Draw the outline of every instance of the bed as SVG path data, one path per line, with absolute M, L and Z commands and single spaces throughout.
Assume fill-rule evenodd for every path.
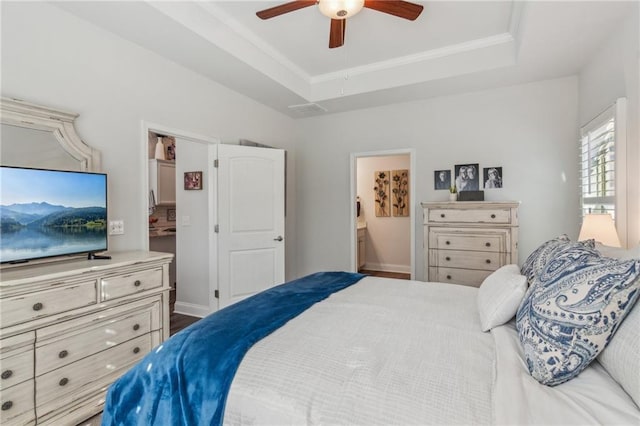
M 336 272 L 314 274 L 277 287 L 203 319 L 164 342 L 110 388 L 102 424 L 220 424 L 241 425 L 354 424 L 640 424 L 640 409 L 628 390 L 638 382 L 620 383 L 620 375 L 640 375 L 637 353 L 630 358 L 626 347 L 620 350 L 626 358 L 617 381 L 598 360 L 590 363 L 580 374 L 560 386 L 544 386 L 531 376 L 513 315 L 493 310 L 504 317 L 486 331 L 486 311 L 481 304 L 482 296 L 491 303 L 517 293 L 505 287 L 510 275 L 494 275 L 492 291 L 477 288 L 433 282 L 407 281 Z M 636 348 L 640 317 L 640 309 L 630 310 L 620 328 Z M 240 337 L 228 335 L 227 330 L 245 330 Z M 515 297 L 520 304 L 523 293 Z

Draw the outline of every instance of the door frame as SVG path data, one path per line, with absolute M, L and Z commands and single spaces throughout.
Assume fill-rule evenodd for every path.
M 221 144 L 221 138 L 208 136 L 152 122 L 141 120 L 141 133 L 140 156 L 141 160 L 140 169 L 142 174 L 143 190 L 143 196 L 141 197 L 143 230 L 141 247 L 145 250 L 149 251 L 149 234 L 148 223 L 149 201 L 149 185 L 148 132 L 153 132 L 208 145 L 208 163 L 212 165 L 217 156 L 217 145 Z M 217 212 L 212 198 L 215 194 L 211 192 L 217 185 L 213 184 L 213 174 L 208 172 L 209 180 L 205 184 L 209 192 L 209 204 L 210 216 L 208 233 L 209 237 L 209 253 L 217 257 L 217 235 L 214 228 L 217 221 Z M 208 290 L 209 298 L 206 312 L 199 306 L 195 305 L 189 308 L 189 315 L 201 317 L 208 315 L 212 310 L 217 310 L 217 300 L 212 301 L 213 293 L 218 289 L 217 274 L 214 263 L 210 263 L 209 270 L 209 286 Z
M 410 267 L 411 279 L 414 280 L 416 275 L 415 264 L 415 231 L 416 227 L 415 196 L 415 149 L 410 148 L 400 149 L 353 153 L 350 154 L 350 223 L 350 263 L 352 272 L 357 272 L 357 252 L 356 248 L 357 238 L 357 221 L 356 210 L 357 184 L 357 161 L 359 158 L 404 155 L 409 155 L 410 170 L 409 171 L 409 187 L 410 237 Z

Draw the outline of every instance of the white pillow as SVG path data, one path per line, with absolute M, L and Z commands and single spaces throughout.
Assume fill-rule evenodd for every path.
M 634 248 L 627 249 L 616 247 L 607 246 L 596 242 L 595 247 L 600 253 L 603 256 L 623 260 L 640 259 L 640 244 Z
M 625 390 L 640 408 L 640 300 L 635 305 L 624 320 L 609 343 L 598 357 L 598 360 L 605 369 Z
M 497 326 L 504 324 L 513 318 L 526 291 L 527 287 L 527 280 L 526 276 L 520 274 L 520 268 L 514 264 L 502 266 L 486 278 L 481 285 L 478 292 L 477 300 L 482 330 L 487 331 Z

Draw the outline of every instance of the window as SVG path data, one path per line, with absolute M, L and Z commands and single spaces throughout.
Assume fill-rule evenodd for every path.
M 581 219 L 585 214 L 594 213 L 610 213 L 616 222 L 616 226 L 621 239 L 626 232 L 626 166 L 625 162 L 626 152 L 626 128 L 625 117 L 626 99 L 622 98 L 591 121 L 581 129 L 580 157 Z
M 615 197 L 616 193 L 615 178 L 615 120 L 613 106 L 607 110 L 587 126 L 582 129 L 581 148 L 581 200 L 582 216 L 589 213 L 609 213 L 615 218 Z

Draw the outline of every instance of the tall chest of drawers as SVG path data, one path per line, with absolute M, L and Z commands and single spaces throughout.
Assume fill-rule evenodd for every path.
M 424 217 L 424 263 L 425 267 L 424 276 L 429 281 L 452 283 L 478 287 L 487 276 L 502 266 L 518 262 L 518 202 L 422 202 Z
M 108 386 L 149 351 L 169 336 L 169 289 L 168 268 L 173 254 L 138 251 L 113 253 L 111 260 L 88 260 L 80 259 L 15 268 L 3 269 L 0 274 L 0 425 L 48 424 L 75 424 L 101 411 Z

